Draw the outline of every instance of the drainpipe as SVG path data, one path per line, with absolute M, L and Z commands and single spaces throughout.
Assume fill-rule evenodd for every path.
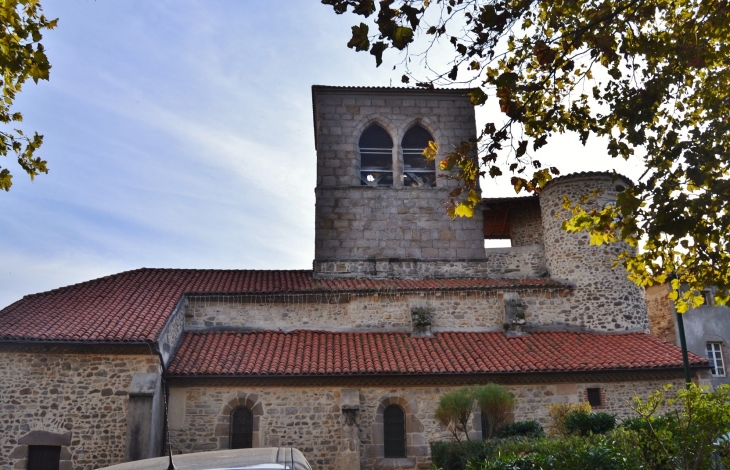
M 690 368 L 689 366 L 688 355 L 684 325 L 683 320 L 683 315 L 675 310 L 678 330 L 682 355 L 684 372 L 685 380 L 685 386 L 689 389 L 691 382 Z
M 167 382 L 166 368 L 163 356 L 159 348 L 159 344 L 155 342 L 154 345 L 154 351 L 158 356 L 160 361 L 161 371 L 162 391 L 164 403 L 163 412 L 163 428 L 162 433 L 163 437 L 161 446 L 162 446 L 160 455 L 164 456 L 166 449 L 170 455 L 170 459 L 172 457 L 171 450 L 171 445 L 169 436 L 168 415 L 169 389 Z M 171 467 L 173 465 L 171 461 L 170 463 Z

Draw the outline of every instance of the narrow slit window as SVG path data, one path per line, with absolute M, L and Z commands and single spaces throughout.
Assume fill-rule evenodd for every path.
M 603 406 L 601 394 L 601 388 L 588 388 L 586 391 L 589 404 L 593 407 L 599 407 Z
M 384 443 L 384 458 L 406 458 L 406 452 L 405 414 L 402 408 L 397 405 L 391 405 L 386 407 L 383 413 Z
M 245 407 L 238 407 L 232 412 L 231 419 L 231 438 L 230 449 L 244 449 L 253 447 L 253 414 L 251 410 Z
M 489 421 L 487 413 L 485 411 L 481 411 L 480 414 L 481 426 L 481 430 L 482 440 L 486 440 L 490 438 L 489 431 Z
M 404 172 L 403 179 L 404 186 L 429 188 L 436 187 L 435 161 L 429 161 L 424 157 L 423 152 L 428 146 L 429 142 L 434 140 L 430 133 L 420 126 L 416 125 L 406 132 L 401 145 L 403 153 Z
M 711 363 L 711 375 L 717 377 L 724 377 L 726 374 L 724 364 L 724 359 L 722 353 L 721 343 L 707 343 L 706 346 L 707 356 Z
M 377 125 L 373 125 L 365 130 L 361 137 L 359 142 L 360 160 L 360 173 L 361 185 L 374 186 L 393 186 L 393 141 L 389 134 L 381 127 Z

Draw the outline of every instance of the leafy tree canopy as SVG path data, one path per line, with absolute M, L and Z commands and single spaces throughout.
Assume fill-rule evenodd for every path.
M 516 191 L 538 192 L 559 171 L 535 158 L 556 134 L 574 132 L 583 144 L 593 135 L 606 139 L 611 157 L 642 159 L 646 170 L 635 186 L 622 190 L 615 204 L 596 210 L 581 208 L 582 201 L 565 201 L 567 231 L 588 231 L 592 243 L 598 245 L 622 240 L 635 249 L 641 240 L 643 250 L 626 249 L 616 262 L 627 267 L 631 279 L 641 287 L 668 281 L 672 274 L 673 297 L 680 312 L 700 303 L 699 291 L 706 285 L 718 286 L 717 303 L 730 301 L 730 230 L 728 160 L 730 149 L 730 7 L 727 0 L 382 0 L 321 0 L 340 14 L 349 10 L 364 19 L 352 28 L 351 48 L 371 53 L 379 66 L 387 50 L 401 51 L 402 81 L 427 88 L 467 83 L 472 89 L 469 96 L 475 105 L 493 104 L 499 108 L 501 120 L 484 125 L 475 142 L 466 142 L 439 161 L 442 169 L 455 169 L 461 187 L 453 192 L 449 208 L 451 216 L 469 216 L 478 202 L 475 189 L 480 176 L 509 177 Z M 446 46 L 450 60 L 442 67 L 428 55 Z M 425 66 L 421 77 L 413 74 L 413 63 Z M 679 291 L 684 283 L 690 290 Z
M 56 28 L 57 19 L 49 20 L 41 13 L 42 8 L 38 0 L 5 0 L 0 3 L 0 66 L 2 73 L 0 84 L 2 95 L 0 102 L 0 122 L 6 125 L 6 129 L 0 131 L 0 155 L 5 156 L 12 151 L 17 157 L 18 164 L 32 179 L 40 173 L 48 173 L 47 162 L 36 156 L 35 151 L 42 145 L 43 137 L 36 132 L 31 136 L 16 128 L 14 123 L 23 121 L 22 113 L 10 110 L 17 94 L 21 92 L 23 84 L 30 78 L 36 83 L 40 80 L 48 80 L 51 66 L 41 43 L 43 30 Z M 8 191 L 12 185 L 12 174 L 7 167 L 0 166 L 0 189 Z

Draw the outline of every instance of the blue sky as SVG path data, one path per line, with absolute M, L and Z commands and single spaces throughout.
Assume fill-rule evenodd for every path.
M 53 67 L 50 82 L 26 85 L 15 106 L 26 117 L 22 128 L 46 135 L 40 155 L 48 161 L 50 172 L 31 183 L 9 156 L 3 161 L 14 173 L 12 191 L 0 194 L 0 309 L 26 295 L 140 267 L 244 269 L 309 269 L 313 258 L 315 161 L 310 88 L 312 84 L 378 86 L 398 84 L 401 73 L 392 71 L 395 55 L 377 70 L 372 56 L 346 48 L 353 16 L 339 16 L 316 0 L 198 0 L 44 0 L 45 15 L 59 18 L 59 28 L 46 34 L 43 41 Z M 641 174 L 638 166 L 608 159 L 601 141 L 582 147 L 573 136 L 549 144 L 544 160 L 566 172 L 615 168 L 633 178 Z M 506 183 L 485 185 L 485 195 L 509 195 L 511 190 Z M 482 123 L 493 109 L 479 109 L 478 121 Z

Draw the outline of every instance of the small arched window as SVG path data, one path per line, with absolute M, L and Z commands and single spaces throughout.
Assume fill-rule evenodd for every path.
M 403 138 L 401 146 L 403 152 L 404 174 L 404 186 L 421 187 L 436 187 L 435 160 L 428 161 L 423 154 L 424 149 L 428 147 L 429 142 L 434 140 L 429 132 L 418 124 L 407 131 Z
M 231 436 L 230 449 L 238 449 L 253 448 L 253 413 L 248 407 L 238 407 L 233 410 L 231 417 Z
M 487 413 L 484 411 L 480 411 L 481 428 L 482 440 L 486 440 L 490 438 L 489 421 Z
M 406 441 L 405 418 L 405 414 L 402 408 L 397 405 L 391 405 L 386 407 L 383 413 L 384 443 L 384 458 L 406 458 Z
M 393 143 L 392 139 L 388 133 L 381 127 L 377 125 L 372 125 L 365 130 L 360 139 L 359 144 L 361 170 L 360 174 L 361 180 L 361 185 L 378 186 L 393 186 L 393 159 L 392 155 Z

